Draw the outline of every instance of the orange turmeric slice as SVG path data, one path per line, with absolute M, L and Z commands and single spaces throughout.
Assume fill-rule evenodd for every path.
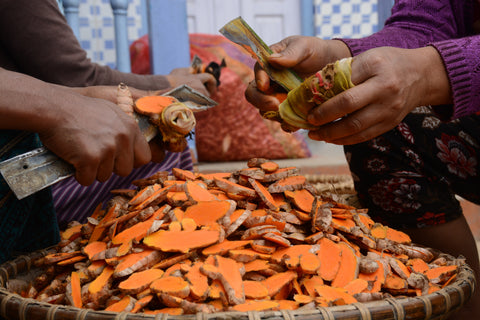
M 72 272 L 71 275 L 71 297 L 73 306 L 78 308 L 82 308 L 81 287 L 79 273 L 77 272 Z
M 149 287 L 152 282 L 161 277 L 164 273 L 164 271 L 159 269 L 145 269 L 147 270 L 140 271 L 132 274 L 125 280 L 119 283 L 118 288 L 124 292 L 128 294 L 136 294 L 144 290 Z
M 279 209 L 278 205 L 276 204 L 275 200 L 272 195 L 267 189 L 266 187 L 261 184 L 261 183 L 254 179 L 250 178 L 248 181 L 252 186 L 263 201 L 271 210 L 278 211 Z
M 210 225 L 217 222 L 225 217 L 229 217 L 233 213 L 236 208 L 235 202 L 228 200 L 216 200 L 214 201 L 200 201 L 195 204 L 188 207 L 185 211 L 184 218 L 192 218 L 199 226 L 203 226 Z
M 289 270 L 289 271 L 278 273 L 262 281 L 262 282 L 266 287 L 268 290 L 268 296 L 272 297 L 278 293 L 282 288 L 290 283 L 298 276 L 296 272 Z
M 358 277 L 359 271 L 359 259 L 356 254 L 353 248 L 347 244 L 343 242 L 338 244 L 341 248 L 341 260 L 339 268 L 337 273 L 331 283 L 332 287 L 343 287 L 351 281 Z
M 301 175 L 295 175 L 297 176 L 292 176 L 284 178 L 275 182 L 270 185 L 269 185 L 267 190 L 272 193 L 281 193 L 287 191 L 292 191 L 296 190 L 301 189 L 305 186 L 306 180 L 305 176 Z
M 163 96 L 157 95 L 159 96 L 148 96 L 142 97 L 136 100 L 134 106 L 135 111 L 141 114 L 151 116 L 156 114 L 160 114 L 165 108 L 173 103 L 178 102 L 176 98 L 169 96 Z
M 185 192 L 189 200 L 194 204 L 203 201 L 212 201 L 217 200 L 217 197 L 207 190 L 207 189 L 202 187 L 198 184 L 192 181 L 187 181 L 185 184 Z
M 203 230 L 187 231 L 169 231 L 161 230 L 144 238 L 143 243 L 152 248 L 166 252 L 181 252 L 186 253 L 193 249 L 206 247 L 218 242 L 220 234 L 218 231 Z
M 242 248 L 250 243 L 250 241 L 248 240 L 235 240 L 233 241 L 225 240 L 221 242 L 213 245 L 204 249 L 203 248 L 202 254 L 207 255 L 205 256 L 212 255 L 222 255 L 227 254 L 230 250 Z
M 163 277 L 156 280 L 151 283 L 150 287 L 153 292 L 158 293 L 164 293 L 175 297 L 182 298 L 186 298 L 190 293 L 190 287 L 187 281 L 186 281 L 180 277 L 172 276 L 166 276 L 168 277 Z
M 136 300 L 132 297 L 128 295 L 126 296 L 125 296 L 119 301 L 109 306 L 104 310 L 106 311 L 119 312 L 130 312 L 133 308 L 135 306 Z
M 260 282 L 255 281 L 251 281 L 245 280 L 247 281 L 243 281 L 244 290 L 245 292 L 245 297 L 249 299 L 264 299 L 268 297 L 268 290 L 266 286 Z

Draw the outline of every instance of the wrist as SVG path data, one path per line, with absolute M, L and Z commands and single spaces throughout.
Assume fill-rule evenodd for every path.
M 324 40 L 328 42 L 328 43 L 326 55 L 328 57 L 328 61 L 330 62 L 334 62 L 341 59 L 345 58 L 352 57 L 352 54 L 349 47 L 348 47 L 346 43 L 339 39 L 334 39 L 332 40 Z
M 417 49 L 413 49 L 414 56 L 412 57 L 413 61 L 416 61 L 416 65 L 421 72 L 424 89 L 423 91 L 421 105 L 443 105 L 452 103 L 452 97 L 451 88 L 447 72 L 442 58 L 437 50 L 431 46 Z

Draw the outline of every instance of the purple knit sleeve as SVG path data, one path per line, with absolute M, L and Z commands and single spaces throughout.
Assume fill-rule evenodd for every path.
M 463 1 L 433 0 L 398 0 L 392 10 L 392 15 L 387 20 L 383 29 L 373 35 L 359 39 L 341 39 L 349 48 L 353 56 L 375 47 L 390 46 L 404 48 L 416 48 L 431 45 L 437 49 L 443 59 L 451 85 L 454 102 L 452 116 L 456 118 L 479 111 L 480 107 L 480 90 L 472 90 L 472 88 L 480 88 L 480 36 L 464 37 L 468 34 L 466 25 L 469 20 L 468 16 L 470 13 Z
M 446 40 L 430 44 L 435 47 L 442 57 L 445 65 L 450 82 L 452 90 L 454 106 L 453 114 L 452 118 L 457 118 L 480 111 L 480 35 L 467 37 L 458 39 Z

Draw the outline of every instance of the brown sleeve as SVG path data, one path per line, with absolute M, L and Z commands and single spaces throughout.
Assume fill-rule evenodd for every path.
M 0 61 L 0 66 L 27 74 L 48 82 L 70 86 L 117 85 L 121 82 L 138 89 L 153 90 L 163 89 L 170 86 L 166 78 L 162 75 L 139 75 L 121 72 L 92 62 L 87 56 L 58 7 L 56 0 L 1 0 L 0 5 Z

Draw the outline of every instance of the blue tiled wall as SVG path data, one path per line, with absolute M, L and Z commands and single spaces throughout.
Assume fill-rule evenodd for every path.
M 324 39 L 328 39 L 336 37 L 351 38 L 357 38 L 367 36 L 371 34 L 377 30 L 378 19 L 377 10 L 377 0 L 314 0 L 314 6 L 315 18 L 314 22 L 316 35 Z
M 320 37 L 326 39 L 337 37 L 356 38 L 369 35 L 377 30 L 378 15 L 377 10 L 377 0 L 314 0 L 314 14 L 315 34 Z M 87 52 L 88 56 L 95 62 L 108 65 L 115 68 L 115 51 L 113 17 L 110 0 L 80 0 L 80 28 L 79 39 L 82 46 Z M 142 19 L 142 0 L 129 0 L 128 19 L 128 33 L 129 41 L 132 42 L 142 36 L 145 32 L 145 23 Z

